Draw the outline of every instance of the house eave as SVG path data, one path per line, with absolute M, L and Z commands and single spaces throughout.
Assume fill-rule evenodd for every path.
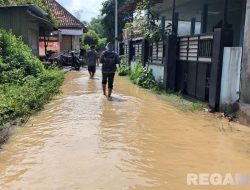
M 82 36 L 83 34 L 83 29 L 82 28 L 80 29 L 81 28 L 76 29 L 70 28 L 60 28 L 59 30 L 61 31 L 61 35 L 65 35 L 76 36 Z

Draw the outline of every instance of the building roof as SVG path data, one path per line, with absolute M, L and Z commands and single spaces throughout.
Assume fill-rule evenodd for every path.
M 61 5 L 55 0 L 46 0 L 51 11 L 53 18 L 54 18 L 58 21 L 59 25 L 59 29 L 62 28 L 81 28 L 85 31 L 87 30 L 83 23 L 82 23 L 68 11 Z
M 47 17 L 48 15 L 45 11 L 36 5 L 34 4 L 25 4 L 21 5 L 6 5 L 0 6 L 0 10 L 2 9 L 12 10 L 14 11 L 18 9 L 19 11 L 20 9 L 24 10 L 29 17 L 36 20 L 43 29 L 48 30 L 53 30 L 54 28 L 52 24 L 48 19 Z
M 48 14 L 42 9 L 36 5 L 34 4 L 24 4 L 22 5 L 4 5 L 0 6 L 0 8 L 5 9 L 9 9 L 22 8 L 32 11 L 32 12 L 41 17 L 47 17 Z

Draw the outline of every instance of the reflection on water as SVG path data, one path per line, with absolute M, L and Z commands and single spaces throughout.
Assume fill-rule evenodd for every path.
M 0 190 L 32 189 L 39 190 L 49 189 L 54 190 L 82 189 L 87 190 L 119 190 L 126 189 L 130 190 L 149 189 L 161 190 L 210 189 L 249 189 L 249 187 L 235 186 L 222 186 L 216 187 L 208 186 L 198 187 L 186 185 L 186 173 L 250 173 L 249 137 L 250 129 L 221 120 L 215 119 L 211 116 L 199 113 L 182 113 L 164 101 L 144 90 L 134 86 L 124 79 L 117 77 L 116 82 L 114 96 L 112 101 L 107 101 L 102 95 L 99 74 L 94 80 L 89 79 L 86 71 L 68 73 L 62 89 L 63 93 L 46 106 L 45 110 L 32 117 L 25 127 L 19 128 L 4 147 L 0 154 Z

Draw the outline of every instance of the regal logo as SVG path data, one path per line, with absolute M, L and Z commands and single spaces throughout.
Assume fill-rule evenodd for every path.
M 187 185 L 200 186 L 198 185 L 205 186 L 211 185 L 214 186 L 225 186 L 245 185 L 249 185 L 249 174 L 245 174 L 235 173 L 236 174 L 228 173 L 224 174 L 214 173 L 208 174 L 210 173 L 188 173 L 187 176 Z

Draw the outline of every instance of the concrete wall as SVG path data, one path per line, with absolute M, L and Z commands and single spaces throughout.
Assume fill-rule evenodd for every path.
M 158 65 L 150 64 L 149 67 L 149 69 L 152 69 L 153 73 L 154 76 L 157 81 L 159 81 L 163 82 L 164 74 L 164 65 Z
M 159 81 L 163 82 L 164 72 L 164 65 L 162 65 L 150 64 L 148 68 L 151 69 L 152 69 L 153 74 L 156 80 Z M 136 64 L 136 62 L 132 61 L 130 65 L 132 70 L 135 68 Z
M 224 47 L 223 65 L 221 83 L 221 87 L 220 106 L 220 110 L 223 111 L 229 111 L 234 103 L 238 100 L 239 100 L 240 82 L 241 59 L 242 57 L 242 48 L 238 47 L 226 47 L 225 49 Z
M 241 86 L 240 105 L 240 121 L 245 124 L 250 124 L 250 86 L 249 88 L 250 80 L 250 0 L 247 0 L 246 12 L 245 27 L 244 37 L 243 54 L 242 66 L 241 81 Z

